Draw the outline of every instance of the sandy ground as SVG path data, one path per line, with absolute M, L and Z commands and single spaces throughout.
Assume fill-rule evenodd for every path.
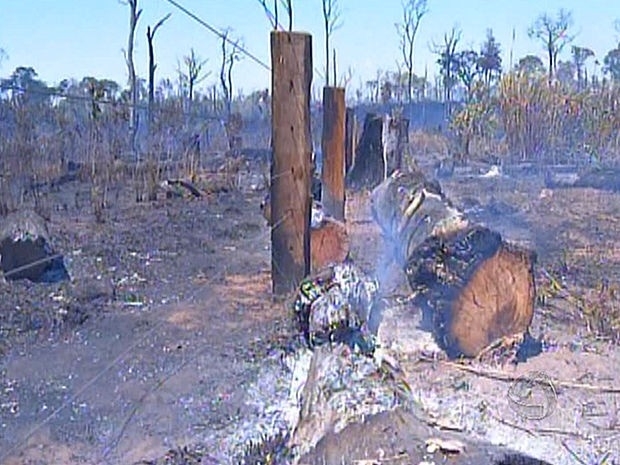
M 74 193 L 87 187 L 74 184 L 48 198 L 54 209 L 50 226 L 57 248 L 65 253 L 72 282 L 52 285 L 0 283 L 2 297 L 0 323 L 0 464 L 207 463 L 214 452 L 200 447 L 201 440 L 212 433 L 232 429 L 244 415 L 247 388 L 260 375 L 262 363 L 291 334 L 285 306 L 270 297 L 269 231 L 258 208 L 262 193 L 220 193 L 197 200 L 163 200 L 144 205 L 120 204 L 109 211 L 106 224 L 95 224 L 87 202 L 74 206 Z M 385 317 L 382 330 L 408 376 L 425 422 L 441 426 L 419 432 L 420 441 L 430 434 L 460 434 L 510 446 L 556 464 L 585 463 L 619 463 L 618 346 L 588 330 L 582 310 L 574 299 L 556 297 L 538 309 L 533 334 L 543 334 L 551 347 L 545 353 L 519 366 L 454 365 L 441 361 L 429 336 L 417 329 L 418 312 L 402 303 L 407 291 L 400 270 L 392 270 L 385 289 L 395 304 Z M 528 243 L 539 252 L 539 267 L 558 277 L 571 296 L 586 296 L 595 301 L 597 285 L 605 278 L 611 288 L 617 285 L 615 244 L 620 233 L 616 225 L 620 203 L 619 195 L 580 189 L 557 191 L 542 197 L 540 181 L 451 179 L 443 184 L 450 198 L 512 239 Z M 412 428 L 397 427 L 393 414 L 385 414 L 366 426 L 373 443 L 355 443 L 365 435 L 354 429 L 342 431 L 346 438 L 327 438 L 308 459 L 310 463 L 353 463 L 357 459 L 371 459 L 378 463 L 415 463 L 435 460 L 409 435 L 396 436 L 388 428 L 411 433 Z M 377 230 L 370 220 L 366 195 L 351 195 L 348 204 L 348 224 L 353 240 L 352 256 L 366 271 L 376 270 L 381 249 Z M 550 379 L 540 392 L 544 412 L 540 419 L 514 408 L 509 392 L 523 374 L 541 372 Z M 601 304 L 607 310 L 617 302 L 608 299 Z M 546 283 L 543 273 L 538 273 L 541 290 Z

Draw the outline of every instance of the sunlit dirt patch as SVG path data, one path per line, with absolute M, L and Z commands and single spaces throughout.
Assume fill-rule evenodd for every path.
M 204 321 L 207 316 L 205 315 L 206 311 L 195 305 L 185 303 L 181 305 L 175 305 L 170 312 L 170 314 L 166 317 L 166 321 L 184 330 L 189 331 L 197 330 L 204 326 Z

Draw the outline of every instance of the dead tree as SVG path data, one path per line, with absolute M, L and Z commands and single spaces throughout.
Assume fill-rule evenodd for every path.
M 229 37 L 230 30 L 226 29 L 221 36 L 222 41 L 221 43 L 222 59 L 220 71 L 220 81 L 225 102 L 226 108 L 226 112 L 227 118 L 231 114 L 233 87 L 233 80 L 232 76 L 234 64 L 239 61 L 241 58 L 238 47 L 240 39 L 238 39 L 229 43 Z M 232 45 L 232 49 L 229 49 L 228 45 Z
M 445 350 L 450 358 L 479 356 L 496 343 L 503 345 L 521 341 L 528 336 L 528 329 L 533 317 L 535 298 L 534 271 L 535 253 L 504 241 L 499 233 L 471 222 L 450 203 L 437 182 L 428 181 L 420 171 L 407 172 L 396 172 L 376 188 L 371 195 L 371 208 L 374 219 L 381 229 L 388 245 L 387 255 L 404 268 L 412 291 L 419 296 L 418 300 L 424 312 L 424 324 L 433 332 L 438 344 Z
M 293 13 L 292 0 L 283 0 L 283 4 L 284 4 L 286 8 L 287 14 L 289 20 L 288 25 L 288 31 L 292 33 L 293 25 Z
M 128 45 L 125 58 L 128 69 L 131 102 L 130 117 L 130 135 L 132 152 L 135 160 L 138 160 L 137 132 L 138 130 L 138 111 L 137 107 L 138 101 L 138 94 L 137 81 L 133 53 L 134 52 L 135 32 L 139 18 L 143 10 L 138 8 L 138 0 L 127 0 L 127 4 L 129 5 L 130 15 L 129 28 Z
M 146 34 L 148 43 L 149 65 L 148 97 L 148 119 L 149 125 L 152 121 L 152 112 L 154 100 L 154 91 L 155 73 L 157 65 L 155 62 L 154 53 L 154 46 L 153 41 L 158 28 L 172 15 L 169 13 L 157 22 L 153 28 L 148 25 Z
M 335 30 L 342 26 L 341 16 L 341 12 L 339 7 L 338 0 L 322 0 L 322 6 L 325 40 L 325 79 L 326 81 L 325 86 L 330 86 L 330 40 Z M 332 84 L 334 86 L 336 85 L 335 70 L 334 70 L 334 80 Z M 334 53 L 334 67 L 335 69 L 335 52 Z
M 209 59 L 201 60 L 195 52 L 193 48 L 190 49 L 190 54 L 183 57 L 183 63 L 185 68 L 185 72 L 179 71 L 182 80 L 187 87 L 187 98 L 190 106 L 190 108 L 193 102 L 194 93 L 196 86 L 210 76 L 210 72 L 203 73 L 203 68 Z
M 444 93 L 444 100 L 447 106 L 447 116 L 451 115 L 451 111 L 452 91 L 457 82 L 456 69 L 456 61 L 457 55 L 456 48 L 461 36 L 461 31 L 454 26 L 449 33 L 444 34 L 443 40 L 443 44 L 432 44 L 432 51 L 439 56 L 437 62 L 439 64 Z
M 407 73 L 407 101 L 411 104 L 414 70 L 414 44 L 415 40 L 421 20 L 428 11 L 427 4 L 427 0 L 403 0 L 402 6 L 403 14 L 403 22 L 395 25 L 400 38 L 400 46 L 403 59 Z

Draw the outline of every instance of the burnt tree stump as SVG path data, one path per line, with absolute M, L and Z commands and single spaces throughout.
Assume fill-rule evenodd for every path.
M 397 171 L 374 190 L 371 197 L 373 217 L 381 228 L 391 255 L 404 270 L 411 288 L 418 296 L 424 312 L 424 320 L 432 331 L 439 346 L 452 358 L 461 356 L 474 357 L 499 340 L 518 340 L 529 335 L 528 330 L 532 320 L 535 300 L 534 265 L 535 253 L 504 241 L 499 233 L 471 223 L 445 196 L 436 182 L 429 182 L 420 172 L 404 173 Z
M 55 253 L 51 245 L 45 220 L 32 210 L 25 210 L 13 213 L 7 216 L 0 225 L 0 266 L 6 280 L 16 280 L 27 279 L 36 283 L 61 281 L 69 278 L 62 256 Z
M 385 169 L 383 157 L 383 144 L 382 140 L 383 126 L 383 120 L 381 116 L 373 113 L 368 113 L 365 118 L 362 132 L 355 156 L 355 161 L 347 176 L 347 183 L 352 189 L 372 188 L 378 185 L 384 178 L 384 173 Z

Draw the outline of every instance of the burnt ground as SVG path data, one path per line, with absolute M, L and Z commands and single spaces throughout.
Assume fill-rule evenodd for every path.
M 260 372 L 262 360 L 291 335 L 285 305 L 270 298 L 269 231 L 258 208 L 262 192 L 224 192 L 197 199 L 175 199 L 137 205 L 130 201 L 109 208 L 105 224 L 95 224 L 88 201 L 74 203 L 75 191 L 87 192 L 86 185 L 72 184 L 48 198 L 52 211 L 50 229 L 56 248 L 64 252 L 72 282 L 58 284 L 0 283 L 2 298 L 0 320 L 0 464 L 126 464 L 158 460 L 164 463 L 204 463 L 214 451 L 200 449 L 200 439 L 235 425 L 243 415 L 245 391 Z M 610 340 L 609 319 L 617 304 L 613 292 L 617 284 L 620 197 L 616 194 L 584 189 L 557 190 L 541 195 L 540 180 L 474 179 L 455 178 L 442 183 L 455 202 L 513 239 L 529 243 L 539 252 L 539 291 L 546 292 L 550 274 L 560 281 L 563 288 L 538 309 L 533 333 L 544 335 L 551 345 L 547 352 L 517 367 L 467 365 L 467 369 L 438 360 L 425 336 L 414 330 L 407 336 L 407 324 L 390 327 L 388 317 L 384 331 L 405 334 L 399 345 L 401 360 L 428 424 L 509 445 L 542 457 L 558 457 L 551 463 L 598 463 L 618 461 L 620 430 L 616 371 L 620 350 Z M 441 463 L 445 458 L 431 457 L 422 445 L 430 434 L 451 434 L 419 425 L 402 429 L 402 416 L 387 414 L 373 419 L 363 435 L 356 426 L 326 439 L 304 463 L 418 463 L 423 460 Z M 507 391 L 517 377 L 532 370 L 541 371 L 553 378 L 556 391 L 553 414 L 539 421 L 523 420 L 507 405 Z M 348 202 L 348 223 L 353 239 L 352 256 L 369 272 L 379 264 L 380 239 L 367 210 L 367 195 L 356 194 Z M 394 269 L 386 292 L 396 301 L 406 295 L 403 277 Z M 480 463 L 474 454 L 465 463 Z

